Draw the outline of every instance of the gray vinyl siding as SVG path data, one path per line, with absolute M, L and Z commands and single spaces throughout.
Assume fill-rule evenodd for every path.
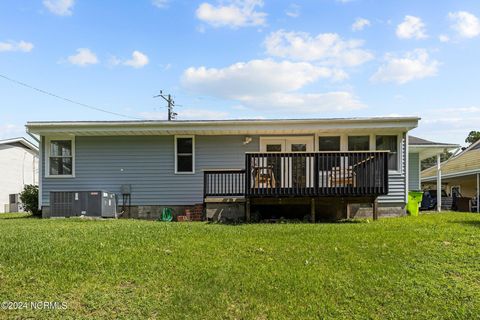
M 409 190 L 420 190 L 420 170 L 419 165 L 420 167 L 419 154 L 417 153 L 409 153 Z
M 213 169 L 224 168 L 241 169 L 245 167 L 245 152 L 255 152 L 259 150 L 259 138 L 254 136 L 251 143 L 244 145 L 244 136 L 195 136 L 195 174 L 174 174 L 174 136 L 117 136 L 103 137 L 76 137 L 75 178 L 42 178 L 42 199 L 43 205 L 49 205 L 49 191 L 74 190 L 103 190 L 120 193 L 121 184 L 132 184 L 132 205 L 188 205 L 203 202 L 203 169 Z M 41 161 L 44 169 L 45 162 Z
M 405 174 L 406 170 L 406 147 L 405 138 L 403 138 L 401 142 L 401 159 L 400 168 L 399 172 L 389 172 L 389 193 L 385 196 L 379 197 L 378 202 L 384 205 L 390 205 L 394 206 L 401 205 L 403 206 L 406 202 L 405 196 L 406 192 L 406 178 Z
M 188 205 L 203 202 L 203 169 L 243 169 L 245 165 L 245 152 L 259 152 L 259 136 L 252 136 L 252 141 L 248 144 L 244 144 L 245 136 L 195 136 L 195 174 L 174 174 L 174 136 L 103 136 L 75 137 L 75 178 L 45 178 L 45 161 L 42 161 L 42 184 L 41 189 L 42 205 L 49 206 L 49 195 L 51 191 L 102 190 L 113 192 L 120 194 L 120 188 L 122 184 L 132 184 L 132 205 Z M 385 206 L 396 206 L 405 204 L 405 191 L 406 181 L 405 176 L 406 164 L 405 140 L 402 144 L 401 172 L 389 173 L 389 194 L 379 198 L 379 202 Z M 44 137 L 40 146 L 44 150 Z M 44 158 L 46 152 L 42 152 Z

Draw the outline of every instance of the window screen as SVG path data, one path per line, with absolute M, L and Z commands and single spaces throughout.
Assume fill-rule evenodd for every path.
M 340 151 L 340 137 L 338 136 L 333 136 L 329 137 L 319 137 L 319 151 Z
M 382 151 L 388 150 L 390 151 L 389 156 L 388 166 L 389 170 L 398 170 L 398 143 L 397 136 L 393 135 L 383 135 L 381 136 L 377 136 L 376 139 L 376 149 L 380 151 L 384 150 Z
M 351 151 L 366 151 L 370 150 L 369 141 L 369 136 L 349 136 L 348 139 L 348 150 Z

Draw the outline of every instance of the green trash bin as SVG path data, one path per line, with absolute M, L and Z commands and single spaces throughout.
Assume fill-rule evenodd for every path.
M 418 216 L 419 214 L 419 208 L 421 204 L 423 196 L 423 192 L 419 191 L 409 191 L 408 197 L 407 210 L 410 215 L 414 216 Z

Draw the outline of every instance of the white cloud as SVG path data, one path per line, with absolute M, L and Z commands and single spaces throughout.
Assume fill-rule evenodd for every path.
M 421 18 L 413 16 L 407 15 L 402 23 L 397 26 L 396 33 L 397 36 L 402 39 L 409 39 L 413 38 L 418 39 L 423 39 L 427 37 L 425 26 Z
M 472 106 L 470 107 L 451 107 L 431 109 L 424 109 L 420 115 L 422 118 L 419 128 L 416 130 L 421 136 L 435 141 L 453 143 L 465 144 L 464 141 L 470 131 L 478 130 L 478 123 L 480 123 L 480 107 L 476 106 Z
M 97 64 L 99 62 L 97 56 L 90 49 L 86 48 L 80 48 L 76 50 L 77 53 L 68 57 L 67 60 L 72 64 L 84 67 L 85 66 L 93 64 Z
M 135 50 L 132 54 L 132 58 L 123 62 L 124 65 L 129 66 L 136 68 L 141 68 L 148 64 L 149 60 L 148 56 L 143 53 L 139 51 Z
M 425 49 L 417 49 L 413 51 L 408 52 L 402 57 L 398 57 L 391 54 L 387 54 L 385 59 L 386 61 L 371 78 L 372 81 L 379 82 L 394 82 L 399 84 L 403 84 L 413 80 L 434 76 L 438 73 L 439 61 L 430 59 L 429 55 Z
M 442 34 L 438 36 L 439 41 L 445 43 L 450 41 L 450 37 L 448 35 Z
M 72 8 L 75 4 L 75 0 L 43 0 L 43 4 L 51 13 L 62 16 L 67 16 L 72 15 Z
M 7 51 L 14 52 L 18 51 L 23 52 L 29 52 L 33 49 L 34 45 L 32 43 L 23 41 L 16 42 L 14 41 L 8 41 L 6 42 L 0 42 L 0 52 L 9 52 Z
M 297 4 L 291 4 L 287 10 L 285 12 L 286 15 L 293 18 L 298 18 L 300 15 L 301 7 Z
M 368 20 L 364 18 L 357 18 L 354 23 L 353 23 L 351 28 L 353 32 L 354 31 L 360 31 L 364 29 L 366 27 L 371 25 L 371 22 Z
M 351 92 L 339 91 L 338 92 L 316 93 L 275 93 L 259 96 L 245 97 L 241 102 L 252 108 L 260 108 L 267 111 L 282 112 L 294 113 L 311 114 L 311 113 L 318 114 L 321 112 L 333 112 L 355 110 L 367 107 L 357 99 Z
M 220 2 L 217 6 L 206 2 L 200 4 L 196 11 L 196 15 L 198 19 L 215 27 L 227 27 L 236 28 L 248 26 L 263 26 L 266 22 L 265 20 L 267 15 L 265 12 L 257 11 L 257 7 L 263 7 L 263 0 L 232 0 L 227 2 Z
M 266 50 L 269 55 L 279 57 L 292 59 L 298 61 L 315 61 L 327 65 L 350 66 L 356 66 L 373 59 L 373 54 L 362 48 L 364 42 L 361 40 L 343 40 L 338 34 L 330 33 L 319 34 L 314 37 L 307 33 L 301 32 L 288 32 L 283 30 L 279 30 L 270 34 L 265 41 Z
M 152 0 L 152 4 L 158 8 L 162 9 L 167 8 L 169 4 L 169 0 Z
M 184 71 L 182 79 L 182 85 L 191 91 L 220 98 L 236 100 L 246 107 L 280 111 L 301 112 L 317 112 L 329 110 L 349 110 L 365 107 L 351 93 L 345 92 L 315 93 L 301 93 L 297 91 L 322 78 L 336 79 L 345 77 L 345 74 L 341 71 L 324 67 L 315 66 L 306 62 L 291 62 L 287 61 L 277 62 L 268 60 L 254 60 L 244 63 L 237 63 L 224 68 L 191 67 Z
M 457 11 L 459 12 L 449 13 L 448 17 L 453 23 L 451 27 L 457 32 L 459 36 L 466 38 L 472 38 L 476 37 L 480 35 L 480 22 L 478 18 L 474 15 L 468 12 L 464 11 Z
M 324 67 L 320 67 L 304 62 L 298 62 L 296 63 L 287 61 L 277 62 L 268 60 L 253 60 L 245 63 L 241 62 L 222 68 L 191 67 L 186 70 L 183 75 L 182 82 L 187 88 L 204 93 L 214 95 L 230 98 L 240 99 L 250 95 L 261 95 L 266 93 L 285 92 L 297 90 L 321 78 L 343 79 L 346 75 L 342 72 Z

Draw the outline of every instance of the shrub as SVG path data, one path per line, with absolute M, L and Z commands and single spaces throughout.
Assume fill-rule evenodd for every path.
M 20 199 L 22 203 L 25 210 L 32 213 L 34 215 L 38 215 L 40 214 L 40 210 L 38 208 L 38 203 L 39 191 L 38 186 L 34 185 L 25 185 L 24 189 L 20 195 Z

